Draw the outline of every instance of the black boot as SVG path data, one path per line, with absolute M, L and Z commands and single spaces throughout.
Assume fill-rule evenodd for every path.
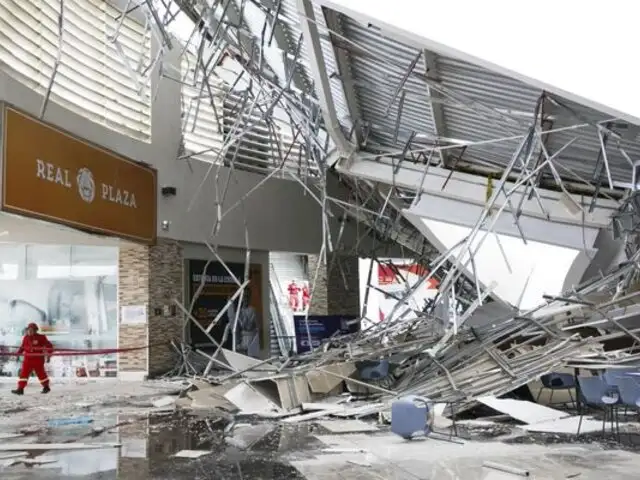
M 50 388 L 49 386 L 45 386 L 45 388 L 44 386 L 41 392 L 43 394 L 48 394 L 50 392 Z
M 16 395 L 23 395 L 24 393 L 24 389 L 20 388 L 18 388 L 10 392 Z

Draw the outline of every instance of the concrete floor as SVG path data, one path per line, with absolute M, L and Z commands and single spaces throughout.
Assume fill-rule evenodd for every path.
M 341 479 L 454 480 L 515 480 L 521 477 L 482 467 L 485 460 L 530 471 L 530 478 L 549 480 L 575 478 L 582 480 L 625 479 L 637 479 L 640 466 L 640 456 L 635 453 L 619 450 L 605 450 L 597 445 L 558 444 L 554 445 L 509 445 L 499 442 L 482 442 L 474 441 L 459 445 L 431 439 L 407 442 L 392 435 L 383 435 L 374 437 L 363 435 L 321 436 L 321 440 L 337 450 L 354 452 L 323 455 L 316 458 L 293 462 L 294 466 L 309 480 Z
M 68 426 L 48 428 L 20 439 L 2 440 L 0 446 L 10 442 L 63 443 L 77 439 L 82 443 L 119 443 L 121 448 L 109 448 L 86 451 L 56 452 L 30 452 L 27 459 L 48 462 L 40 465 L 27 465 L 9 460 L 0 460 L 0 478 L 13 480 L 42 479 L 117 479 L 124 480 L 171 479 L 282 479 L 301 480 L 305 479 L 286 459 L 287 453 L 302 451 L 308 445 L 319 442 L 298 427 L 286 430 L 274 424 L 240 425 L 225 437 L 220 423 L 213 425 L 207 419 L 183 415 L 154 415 L 135 417 L 132 422 L 98 435 L 90 435 L 93 429 L 132 420 L 131 415 L 103 416 L 91 426 Z M 196 459 L 178 458 L 173 455 L 185 450 L 203 451 L 207 454 Z
M 493 433 L 481 428 L 460 444 L 430 438 L 407 442 L 381 428 L 377 433 L 332 434 L 316 424 L 276 424 L 249 418 L 241 419 L 230 429 L 228 419 L 207 415 L 174 414 L 152 406 L 152 399 L 175 389 L 175 385 L 158 383 L 132 384 L 115 383 L 60 386 L 52 397 L 41 397 L 36 391 L 20 400 L 7 394 L 0 396 L 0 434 L 26 432 L 22 438 L 0 440 L 0 476 L 3 480 L 54 479 L 187 480 L 200 479 L 291 480 L 356 479 L 505 480 L 521 478 L 482 467 L 486 460 L 530 471 L 533 479 L 567 479 L 592 480 L 637 479 L 640 468 L 640 447 L 622 446 L 610 441 L 604 442 L 596 435 L 582 439 L 578 444 L 569 436 L 528 434 L 507 425 L 497 426 Z M 80 451 L 58 452 L 45 451 L 29 452 L 24 458 L 45 463 L 34 465 L 3 459 L 2 445 L 17 443 L 116 443 L 121 447 Z M 94 422 L 85 425 L 49 426 L 46 420 L 79 415 L 90 416 Z M 207 453 L 197 459 L 175 458 L 175 454 L 184 450 L 199 450 Z

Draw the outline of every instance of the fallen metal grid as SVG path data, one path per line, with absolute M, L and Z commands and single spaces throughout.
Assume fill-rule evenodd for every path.
M 410 288 L 387 319 L 353 336 L 337 338 L 303 356 L 284 355 L 258 363 L 276 365 L 278 372 L 293 375 L 321 372 L 340 377 L 327 369 L 333 365 L 364 360 L 392 359 L 398 366 L 382 386 L 345 376 L 341 379 L 381 393 L 385 401 L 410 392 L 468 406 L 480 395 L 502 395 L 560 366 L 580 364 L 617 365 L 637 361 L 640 328 L 619 322 L 614 315 L 624 304 L 635 304 L 638 281 L 638 237 L 640 198 L 635 188 L 634 159 L 640 150 L 633 126 L 572 105 L 563 100 L 510 81 L 510 92 L 487 91 L 493 77 L 488 72 L 417 49 L 399 45 L 373 26 L 364 27 L 336 12 L 318 8 L 308 0 L 266 2 L 255 0 L 171 1 L 128 1 L 120 19 L 138 10 L 145 12 L 147 31 L 161 47 L 152 62 L 128 70 L 137 83 L 145 80 L 176 42 L 170 33 L 171 23 L 180 11 L 192 19 L 195 30 L 181 52 L 196 55 L 191 88 L 199 90 L 184 128 L 197 123 L 198 102 L 208 103 L 222 135 L 222 143 L 208 147 L 209 178 L 227 164 L 231 172 L 215 199 L 219 211 L 211 226 L 212 242 L 204 238 L 213 260 L 221 263 L 238 284 L 237 292 L 208 327 L 203 327 L 192 315 L 193 306 L 175 301 L 186 319 L 201 329 L 218 350 L 211 355 L 174 343 L 179 362 L 173 374 L 210 376 L 216 368 L 232 369 L 232 376 L 245 376 L 259 366 L 240 370 L 219 360 L 222 347 L 211 335 L 211 329 L 245 293 L 248 282 L 236 278 L 216 250 L 215 237 L 226 215 L 238 205 L 223 209 L 224 197 L 235 170 L 250 168 L 266 173 L 263 182 L 276 175 L 296 181 L 322 206 L 324 232 L 320 258 L 326 264 L 329 253 L 339 251 L 379 258 L 379 254 L 341 245 L 341 234 L 333 239 L 327 225 L 329 216 L 364 224 L 363 236 L 374 236 L 380 245 L 400 243 L 431 272 Z M 464 323 L 489 300 L 493 286 L 483 287 L 463 270 L 475 269 L 473 257 L 499 217 L 509 211 L 518 226 L 518 195 L 535 197 L 545 177 L 571 201 L 566 179 L 585 185 L 597 203 L 597 195 L 608 195 L 620 181 L 630 185 L 611 224 L 616 237 L 625 242 L 628 260 L 557 298 L 541 299 L 541 306 L 529 312 L 512 311 L 488 325 L 467 327 Z M 432 164 L 473 167 L 498 177 L 483 211 L 468 237 L 449 251 L 439 253 L 406 222 L 401 213 L 412 193 L 398 191 L 392 177 L 387 187 L 345 176 L 340 181 L 351 193 L 343 199 L 331 196 L 327 187 L 338 175 L 332 170 L 336 163 L 356 158 L 376 159 L 382 155 L 397 159 L 397 171 L 405 160 L 424 165 L 425 170 Z M 420 312 L 401 309 L 413 291 L 433 275 L 440 279 L 440 293 L 431 306 Z M 241 91 L 211 80 L 227 58 L 236 60 L 248 87 Z M 280 79 L 264 54 L 279 32 L 285 75 Z M 266 13 L 261 31 L 253 30 L 244 16 L 248 3 Z M 448 319 L 437 318 L 437 306 L 462 301 L 463 312 Z M 575 330 L 589 326 L 594 316 L 600 317 L 599 336 L 582 336 Z M 605 352 L 603 341 L 627 337 L 629 346 Z M 290 131 L 283 142 L 281 119 L 274 119 L 275 109 L 285 114 Z M 235 350 L 238 310 L 224 333 L 232 336 Z M 41 110 L 44 115 L 59 62 L 56 62 Z M 251 251 L 247 235 L 244 279 L 248 277 Z M 59 36 L 64 30 L 64 0 L 60 0 Z M 194 161 L 200 152 L 181 152 L 179 160 Z M 584 156 L 592 153 L 593 173 L 586 170 Z M 164 72 L 161 81 L 186 81 L 187 76 L 177 79 Z M 117 17 L 111 42 L 117 42 L 119 31 Z M 506 191 L 507 178 L 517 186 Z M 207 365 L 195 368 L 193 357 Z M 311 292 L 313 298 L 317 275 L 315 271 Z M 204 181 L 193 197 L 203 194 Z M 332 97 L 340 97 L 337 109 Z

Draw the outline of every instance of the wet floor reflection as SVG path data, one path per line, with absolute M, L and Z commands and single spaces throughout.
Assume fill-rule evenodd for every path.
M 291 467 L 281 460 L 282 455 L 313 445 L 308 426 L 299 426 L 285 427 L 281 425 L 245 422 L 238 421 L 233 427 L 220 421 L 183 416 L 170 419 L 149 418 L 148 452 L 149 474 L 151 478 L 160 478 L 164 475 L 171 474 L 167 478 L 220 478 L 256 480 L 261 479 L 278 479 L 278 480 L 303 478 Z M 212 454 L 203 456 L 196 460 L 171 457 L 182 450 L 211 451 Z
M 311 436 L 311 426 L 305 425 L 286 426 L 253 422 L 249 419 L 231 425 L 225 421 L 181 415 L 170 416 L 104 418 L 90 425 L 49 428 L 18 439 L 1 440 L 0 443 L 118 443 L 122 447 L 91 450 L 21 452 L 20 456 L 14 453 L 0 452 L 0 478 L 9 480 L 38 479 L 104 479 L 133 480 L 160 479 L 223 479 L 269 480 L 300 479 L 304 478 L 284 460 L 282 456 L 294 454 L 301 455 L 319 442 Z M 209 452 L 197 458 L 178 458 L 173 455 L 184 450 Z M 94 431 L 120 425 L 102 434 Z

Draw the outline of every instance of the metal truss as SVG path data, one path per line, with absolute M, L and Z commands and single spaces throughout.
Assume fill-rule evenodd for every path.
M 188 82 L 186 76 L 163 67 L 164 57 L 178 45 L 170 30 L 177 14 L 186 14 L 194 26 L 187 43 L 178 47 L 182 55 L 195 57 L 193 84 L 201 95 L 183 110 L 185 129 L 197 124 L 200 107 L 205 102 L 216 113 L 222 141 L 205 152 L 180 151 L 178 159 L 187 162 L 201 160 L 202 153 L 209 153 L 209 168 L 193 198 L 209 194 L 203 185 L 212 177 L 220 184 L 212 200 L 218 208 L 205 242 L 213 260 L 221 263 L 237 283 L 237 292 L 209 327 L 203 328 L 191 313 L 194 306 L 177 303 L 188 322 L 195 323 L 220 350 L 210 331 L 236 300 L 242 300 L 248 282 L 235 277 L 218 253 L 216 238 L 225 217 L 244 208 L 244 201 L 262 184 L 275 176 L 297 182 L 322 208 L 323 235 L 320 256 L 325 263 L 329 253 L 338 251 L 382 260 L 389 245 L 401 244 L 415 261 L 424 265 L 429 273 L 411 286 L 385 322 L 377 323 L 356 336 L 332 341 L 333 350 L 314 351 L 304 358 L 287 358 L 284 364 L 320 368 L 332 358 L 360 359 L 403 354 L 395 392 L 410 391 L 450 400 L 458 394 L 468 398 L 487 392 L 504 393 L 558 365 L 585 360 L 611 363 L 638 358 L 639 329 L 622 325 L 615 317 L 616 309 L 633 300 L 638 280 L 638 227 L 640 219 L 635 160 L 627 151 L 624 127 L 617 119 L 594 120 L 560 99 L 542 91 L 528 116 L 512 115 L 460 92 L 438 80 L 435 55 L 419 49 L 409 65 L 388 60 L 386 68 L 400 80 L 391 86 L 386 112 L 396 112 L 390 127 L 392 142 L 385 145 L 367 137 L 381 126 L 369 125 L 352 97 L 347 104 L 356 133 L 352 135 L 340 121 L 334 96 L 336 80 L 348 96 L 358 81 L 348 74 L 348 54 L 337 59 L 339 72 L 329 72 L 322 42 L 328 38 L 335 52 L 348 50 L 368 59 L 378 54 L 339 31 L 337 13 L 327 12 L 322 20 L 311 0 L 265 2 L 258 0 L 129 0 L 119 19 L 114 20 L 113 34 L 106 40 L 118 46 L 119 24 L 124 16 L 143 12 L 148 33 L 158 46 L 150 64 L 134 64 L 122 54 L 122 60 L 135 83 L 149 82 L 152 71 L 159 69 L 162 81 Z M 583 219 L 598 206 L 599 198 L 623 199 L 611 223 L 616 238 L 625 244 L 626 260 L 558 297 L 540 300 L 540 307 L 523 313 L 511 305 L 506 316 L 480 328 L 467 328 L 465 324 L 491 297 L 493 286 L 479 284 L 474 257 L 503 215 L 509 216 L 525 244 L 527 240 L 520 226 L 524 201 L 536 201 L 543 216 L 549 216 L 541 197 L 541 187 L 561 191 L 564 207 Z M 466 238 L 447 252 L 439 252 L 403 217 L 403 211 L 424 195 L 422 185 L 430 167 L 437 164 L 453 169 L 466 169 L 489 178 L 485 207 Z M 239 158 L 250 157 L 257 127 L 263 134 L 269 147 L 263 167 L 264 179 L 232 207 L 224 199 L 236 172 L 248 165 Z M 468 110 L 492 129 L 493 136 L 477 140 L 450 138 L 442 108 L 454 106 Z M 435 131 L 421 132 L 405 128 L 404 119 L 410 101 L 412 80 L 426 86 L 419 94 L 428 98 Z M 592 175 L 587 178 L 563 161 L 563 156 L 585 134 L 599 145 Z M 385 186 L 348 175 L 351 162 L 376 161 L 383 157 L 393 159 L 394 173 Z M 408 311 L 402 308 L 412 294 L 432 276 L 441 280 L 438 298 L 423 311 Z M 474 152 L 518 143 L 507 162 L 466 160 Z M 348 222 L 358 223 L 361 237 L 374 237 L 374 251 L 364 251 L 360 243 L 345 246 L 341 235 Z M 407 162 L 422 166 L 423 174 L 411 191 L 396 184 L 396 175 Z M 230 58 L 240 67 L 234 84 L 221 86 L 214 80 L 221 65 Z M 573 331 L 587 325 L 597 315 L 603 323 L 597 343 L 581 339 Z M 603 340 L 630 337 L 631 344 L 614 355 L 600 348 Z M 292 141 L 284 148 L 275 111 L 286 116 Z M 261 11 L 264 19 L 260 29 L 245 15 L 250 6 Z M 245 219 L 246 257 L 244 278 L 248 278 L 251 248 Z M 282 49 L 282 69 L 267 50 L 274 45 Z M 570 137 L 552 150 L 549 140 L 562 134 Z M 625 171 L 611 163 L 613 153 L 627 163 Z M 235 336 L 238 312 L 224 334 Z M 215 354 L 209 358 L 205 374 L 219 363 Z M 446 306 L 459 303 L 463 307 L 450 315 Z M 489 371 L 480 382 L 469 372 Z M 627 172 L 627 191 L 616 190 Z M 575 195 L 590 196 L 588 209 Z M 338 222 L 338 236 L 332 236 L 330 222 Z M 60 16 L 60 39 L 64 30 L 64 7 Z M 223 184 L 221 169 L 226 165 L 230 172 Z M 559 116 L 572 119 L 570 123 L 558 124 Z M 45 113 L 50 87 L 41 106 Z M 55 82 L 55 67 L 50 86 Z

